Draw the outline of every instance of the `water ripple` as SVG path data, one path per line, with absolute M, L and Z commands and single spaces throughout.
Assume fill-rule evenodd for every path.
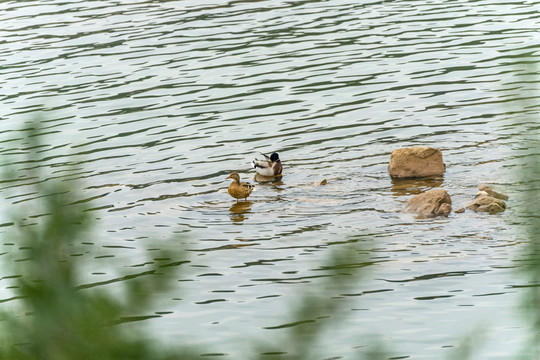
M 260 330 L 302 325 L 306 320 L 283 324 L 260 313 L 260 303 L 280 312 L 290 292 L 332 275 L 319 264 L 329 251 L 353 240 L 369 255 L 367 281 L 343 296 L 358 301 L 350 323 L 358 328 L 382 323 L 379 319 L 412 311 L 421 315 L 416 348 L 405 351 L 409 357 L 439 358 L 438 349 L 458 341 L 450 335 L 430 340 L 433 324 L 427 317 L 470 319 L 464 309 L 503 306 L 522 285 L 507 270 L 518 265 L 510 260 L 522 242 L 514 224 L 505 220 L 517 216 L 520 202 L 514 198 L 535 181 L 515 183 L 514 174 L 531 152 L 515 139 L 521 133 L 535 141 L 539 128 L 528 116 L 538 115 L 537 73 L 528 66 L 537 62 L 539 47 L 537 1 L 511 3 L 446 1 L 411 5 L 409 1 L 216 1 L 205 3 L 191 1 L 54 2 L 8 3 L 2 15 L 0 74 L 1 154 L 7 174 L 0 183 L 10 210 L 30 208 L 25 224 L 33 227 L 47 214 L 35 206 L 42 196 L 28 189 L 34 183 L 82 181 L 80 200 L 98 223 L 98 236 L 75 256 L 97 261 L 88 272 L 87 287 L 114 285 L 130 279 L 116 274 L 117 267 L 138 268 L 137 276 L 145 275 L 149 232 L 162 239 L 176 233 L 178 245 L 188 248 L 198 261 L 181 266 L 187 270 L 179 281 L 194 294 L 175 299 L 174 310 L 132 319 L 137 320 L 155 318 L 166 327 L 180 314 L 188 320 L 199 313 L 195 335 L 211 323 L 225 357 L 238 358 L 238 351 L 229 347 L 230 329 Z M 489 183 L 512 195 L 507 213 L 492 218 L 473 213 L 426 221 L 416 220 L 400 212 L 409 196 L 433 187 L 444 187 L 451 193 L 455 204 L 468 202 L 480 182 Z M 443 149 L 447 170 L 444 178 L 409 185 L 390 181 L 386 172 L 389 155 L 395 147 L 427 144 Z M 278 183 L 256 182 L 249 163 L 259 152 L 279 152 L 284 165 L 284 178 Z M 234 171 L 257 186 L 248 203 L 236 205 L 226 192 L 228 174 Z M 33 115 L 43 119 L 37 138 L 42 142 L 36 149 L 24 139 L 21 129 L 31 127 Z M 411 325 L 382 330 L 399 344 L 408 344 Z M 11 302 L 9 276 L 0 279 L 0 298 Z M 7 231 L 16 225 L 5 214 L 0 220 L 0 231 Z M 4 240 L 0 254 L 16 252 L 13 242 Z M 343 331 L 343 344 L 365 345 Z M 253 318 L 253 324 L 238 323 L 237 318 Z M 35 169 L 43 170 L 43 178 L 32 175 Z M 185 264 L 179 259 L 171 259 L 171 266 Z M 28 160 L 16 157 L 32 153 Z M 315 186 L 325 178 L 327 185 Z

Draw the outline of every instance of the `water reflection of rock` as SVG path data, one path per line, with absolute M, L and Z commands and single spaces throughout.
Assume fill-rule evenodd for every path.
M 238 202 L 233 204 L 230 208 L 230 219 L 235 223 L 241 223 L 246 219 L 247 219 L 246 213 L 250 211 L 251 209 L 252 202 L 250 201 L 241 201 L 243 202 Z
M 414 195 L 419 194 L 428 190 L 434 189 L 442 186 L 444 179 L 441 177 L 432 177 L 428 178 L 404 179 L 392 179 L 392 189 L 393 195 L 397 197 L 410 195 Z

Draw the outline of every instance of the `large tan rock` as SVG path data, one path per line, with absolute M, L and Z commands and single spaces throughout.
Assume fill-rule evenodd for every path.
M 433 176 L 440 176 L 444 174 L 445 170 L 445 164 L 443 163 L 442 152 L 438 149 L 426 147 L 413 146 L 415 147 L 397 149 L 392 152 L 388 169 L 390 176 L 394 178 L 411 178 Z
M 408 201 L 406 206 L 405 211 L 415 213 L 422 218 L 426 218 L 438 216 L 446 216 L 451 212 L 452 208 L 451 204 L 452 204 L 450 195 L 443 189 L 435 189 L 414 196 Z

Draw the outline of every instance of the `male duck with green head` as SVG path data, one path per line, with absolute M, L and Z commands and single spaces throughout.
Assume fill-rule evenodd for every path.
M 254 159 L 251 164 L 255 169 L 257 173 L 263 176 L 269 177 L 282 176 L 282 165 L 278 154 L 274 152 L 270 156 L 260 153 L 266 158 L 263 160 Z

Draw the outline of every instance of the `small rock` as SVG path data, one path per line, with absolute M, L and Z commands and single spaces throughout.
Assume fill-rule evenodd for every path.
M 484 192 L 484 194 L 477 194 L 476 198 L 466 207 L 476 212 L 487 212 L 491 214 L 494 214 L 505 211 L 506 207 L 506 203 L 502 200 L 486 194 L 483 190 L 481 193 Z
M 445 165 L 442 158 L 442 152 L 438 149 L 426 147 L 413 146 L 415 147 L 397 149 L 392 152 L 388 168 L 389 175 L 394 178 L 412 178 L 432 176 L 440 176 L 444 174 L 445 170 Z
M 488 185 L 482 184 L 478 186 L 479 190 L 474 200 L 466 207 L 476 212 L 487 212 L 490 214 L 494 214 L 502 212 L 506 210 L 506 203 L 502 200 L 507 200 L 508 196 L 497 192 L 493 190 Z
M 504 212 L 506 208 L 506 204 L 502 203 L 504 204 L 502 205 L 498 203 L 492 203 L 488 205 L 487 204 L 487 209 L 488 213 L 492 215 L 500 212 Z
M 465 212 L 465 208 L 461 207 L 463 208 L 458 209 L 453 212 L 457 213 L 463 213 Z
M 446 216 L 452 211 L 451 202 L 451 196 L 443 189 L 434 189 L 418 195 L 413 196 L 407 203 L 405 211 L 416 213 L 422 218 L 426 218 L 438 216 Z
M 451 204 L 447 203 L 442 203 L 439 207 L 435 213 L 436 216 L 448 216 L 452 210 L 452 208 Z
M 502 200 L 508 200 L 508 196 L 494 191 L 488 185 L 482 184 L 478 186 L 479 191 L 484 192 L 488 195 L 495 198 Z

